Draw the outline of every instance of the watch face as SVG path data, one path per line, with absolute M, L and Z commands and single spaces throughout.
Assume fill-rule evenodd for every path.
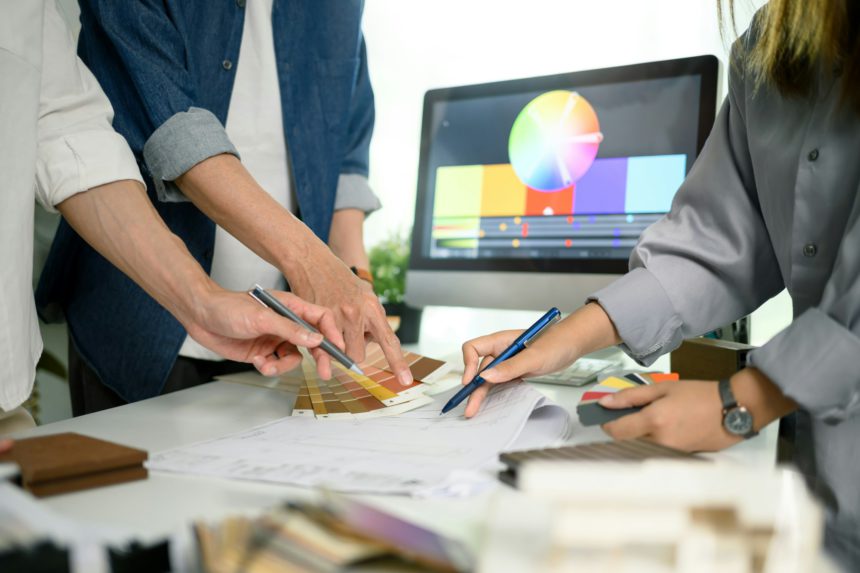
M 740 407 L 736 407 L 727 412 L 724 419 L 724 426 L 732 434 L 743 436 L 752 431 L 753 425 L 752 415 L 744 408 Z

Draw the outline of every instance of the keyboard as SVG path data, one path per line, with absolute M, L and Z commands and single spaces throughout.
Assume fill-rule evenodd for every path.
M 600 374 L 606 373 L 621 366 L 619 362 L 609 360 L 590 358 L 581 358 L 567 368 L 558 372 L 543 375 L 536 377 L 526 378 L 526 382 L 531 382 L 572 386 L 583 386 L 595 382 Z

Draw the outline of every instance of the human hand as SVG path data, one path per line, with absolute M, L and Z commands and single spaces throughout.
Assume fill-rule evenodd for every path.
M 10 451 L 13 447 L 14 442 L 10 439 L 0 439 L 0 454 Z
M 557 332 L 553 337 L 553 329 L 548 331 L 527 348 L 509 359 L 482 373 L 481 377 L 488 383 L 493 384 L 503 383 L 562 369 L 573 362 L 577 358 L 576 354 Z M 488 364 L 508 347 L 524 331 L 520 330 L 507 330 L 470 340 L 463 344 L 462 348 L 465 366 L 461 384 L 466 385 Z M 491 388 L 489 384 L 483 384 L 470 394 L 464 416 L 469 418 L 478 413 L 481 404 Z
M 737 443 L 743 439 L 726 431 L 722 423 L 722 403 L 719 396 L 717 381 L 685 381 L 678 382 L 663 382 L 658 384 L 627 389 L 602 397 L 599 402 L 604 407 L 615 409 L 644 406 L 641 411 L 623 417 L 602 426 L 605 432 L 615 439 L 647 438 L 662 445 L 686 451 L 718 451 Z
M 302 298 L 331 310 L 337 327 L 345 341 L 345 352 L 353 361 L 360 362 L 364 360 L 366 341 L 371 340 L 379 344 L 393 372 L 401 384 L 408 386 L 414 381 L 401 349 L 399 340 L 389 326 L 385 313 L 370 284 L 356 276 L 325 247 L 305 258 L 307 265 L 286 273 L 292 291 Z
M 303 359 L 297 347 L 307 347 L 316 361 L 318 374 L 325 380 L 331 377 L 331 359 L 319 346 L 325 336 L 338 347 L 343 348 L 344 342 L 330 310 L 309 303 L 292 294 L 278 291 L 268 291 L 282 303 L 318 329 L 321 333 L 314 333 L 262 306 L 246 293 L 230 292 L 213 285 L 198 300 L 193 316 L 183 319 L 182 315 L 177 315 L 191 337 L 204 346 L 231 360 L 242 362 L 251 362 L 264 375 L 273 376 L 295 368 Z

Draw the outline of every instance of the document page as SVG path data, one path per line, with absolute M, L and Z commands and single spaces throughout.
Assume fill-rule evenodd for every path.
M 465 403 L 443 417 L 438 413 L 456 389 L 435 396 L 430 404 L 394 417 L 371 419 L 321 422 L 311 417 L 288 417 L 242 432 L 152 455 L 146 466 L 152 470 L 281 483 L 302 486 L 323 486 L 343 492 L 414 494 L 440 487 L 453 472 L 494 467 L 499 453 L 515 442 L 535 409 L 553 408 L 557 423 L 540 425 L 544 445 L 554 445 L 567 435 L 569 419 L 566 412 L 526 384 L 512 384 L 493 388 L 477 417 L 467 420 L 463 415 Z

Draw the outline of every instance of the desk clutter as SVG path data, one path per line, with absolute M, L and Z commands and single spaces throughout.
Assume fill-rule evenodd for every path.
M 0 463 L 14 463 L 19 467 L 19 484 L 37 497 L 43 497 L 147 478 L 147 472 L 143 465 L 148 456 L 145 451 L 75 433 L 56 434 L 17 440 L 13 449 L 0 455 Z
M 383 416 L 393 416 L 419 408 L 432 402 L 430 395 L 439 390 L 433 386 L 453 368 L 451 364 L 406 351 L 404 356 L 413 374 L 414 382 L 410 386 L 402 387 L 391 370 L 378 344 L 370 344 L 368 348 L 366 358 L 360 365 L 364 376 L 348 370 L 333 361 L 332 368 L 332 379 L 324 380 L 318 376 L 312 359 L 306 355 L 301 366 L 276 378 L 267 378 L 254 372 L 250 372 L 220 376 L 219 380 L 277 389 L 295 393 L 296 400 L 292 415 L 326 420 L 375 418 Z
M 473 570 L 472 557 L 461 544 L 420 526 L 354 500 L 329 494 L 324 501 L 316 503 L 291 503 L 257 517 L 231 517 L 216 523 L 196 523 L 194 529 L 199 551 L 201 569 L 207 573 L 258 573 L 302 571 L 347 571 L 378 570 L 373 566 L 415 565 L 407 570 L 435 571 L 454 573 Z
M 820 556 L 824 513 L 808 492 L 802 477 L 793 470 L 718 463 L 702 463 L 661 459 L 625 464 L 582 461 L 530 461 L 521 468 L 519 491 L 501 490 L 492 504 L 478 558 L 478 573 L 513 571 L 521 573 L 602 572 L 696 573 L 707 570 L 723 573 L 767 573 L 836 571 Z
M 289 503 L 254 515 L 237 515 L 189 524 L 166 538 L 140 542 L 128 534 L 70 520 L 38 504 L 32 497 L 8 484 L 0 483 L 0 571 L 13 573 L 143 573 L 160 572 L 233 573 L 374 571 L 434 571 L 454 573 L 474 570 L 473 557 L 462 544 L 425 528 L 363 503 L 322 491 L 318 501 Z
M 525 383 L 494 387 L 483 404 L 481 415 L 471 419 L 463 418 L 464 403 L 445 416 L 440 416 L 440 410 L 454 392 L 453 388 L 433 396 L 425 405 L 398 415 L 365 419 L 350 417 L 322 422 L 312 416 L 289 416 L 251 429 L 153 454 L 147 464 L 149 470 L 312 487 L 321 486 L 340 492 L 413 495 L 456 496 L 468 495 L 493 483 L 493 474 L 487 470 L 496 467 L 498 452 L 513 448 L 521 437 L 534 446 L 556 445 L 567 437 L 570 426 L 568 413 Z M 528 424 L 534 413 L 536 423 Z

